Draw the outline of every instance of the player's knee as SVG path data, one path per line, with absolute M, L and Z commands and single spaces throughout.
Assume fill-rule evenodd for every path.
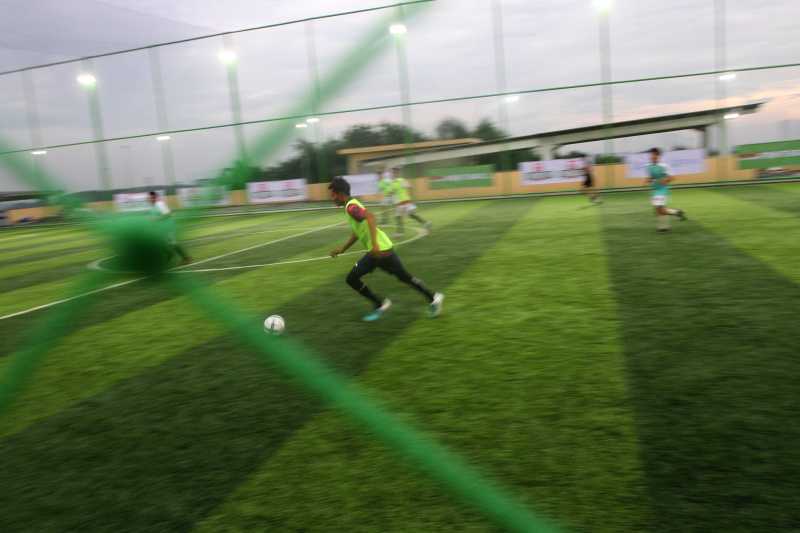
M 348 274 L 345 280 L 348 285 L 357 290 L 360 288 L 361 284 L 360 276 L 354 268 Z

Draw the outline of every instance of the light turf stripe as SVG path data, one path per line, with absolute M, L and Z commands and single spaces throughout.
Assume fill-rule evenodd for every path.
M 757 258 L 793 281 L 800 282 L 800 218 L 795 214 L 767 207 L 760 203 L 747 201 L 724 193 L 711 190 L 693 191 L 692 195 L 681 196 L 675 203 L 687 210 L 692 220 L 725 239 L 736 247 L 749 255 Z
M 203 343 L 222 332 L 217 325 L 209 321 L 181 296 L 141 309 L 133 310 L 112 320 L 84 328 L 71 334 L 50 354 L 30 385 L 15 402 L 11 415 L 0 419 L 0 436 L 16 432 L 77 402 L 106 390 L 120 380 L 130 377 Z M 280 291 L 275 290 L 275 284 L 265 285 L 263 272 L 256 271 L 223 280 L 216 287 L 257 317 L 280 311 L 281 304 L 305 294 L 312 294 L 317 286 L 344 275 L 349 264 L 317 262 L 306 265 L 299 274 L 296 264 L 276 266 L 270 273 L 271 279 L 280 281 Z M 479 206 L 470 205 L 437 210 L 436 223 L 446 223 Z M 344 230 L 336 241 L 312 253 L 319 253 L 345 241 L 348 233 Z M 0 358 L 0 373 L 6 370 L 7 358 Z
M 0 316 L 0 321 L 31 313 L 49 308 L 58 305 L 92 294 L 114 289 L 129 284 L 128 282 L 125 283 L 115 283 L 88 293 L 78 295 L 67 298 L 57 299 Z M 209 262 L 240 253 L 282 242 L 290 239 L 304 236 L 309 234 L 327 229 L 332 226 L 327 225 L 283 237 L 232 251 L 198 261 L 191 265 L 194 266 Z M 234 241 L 234 242 L 239 238 L 233 237 L 222 242 L 212 243 L 207 243 L 204 248 L 208 251 L 224 249 Z M 24 298 L 24 288 L 14 291 L 13 298 Z M 31 286 L 33 292 L 41 294 L 36 288 L 36 285 Z M 72 277 L 68 276 L 57 281 L 62 282 Z M 96 252 L 92 252 L 90 259 L 96 257 Z M 137 278 L 131 282 L 138 281 L 143 278 Z M 253 240 L 252 235 L 247 240 Z M 4 274 L 6 271 L 0 271 Z
M 644 530 L 649 509 L 634 420 L 625 379 L 625 362 L 618 331 L 619 324 L 596 207 L 583 210 L 585 199 L 541 200 L 501 241 L 491 248 L 447 289 L 444 317 L 435 321 L 421 319 L 380 354 L 358 381 L 395 409 L 475 460 L 481 468 L 504 484 L 515 483 L 535 487 L 523 496 L 536 507 L 559 520 L 594 530 Z M 406 467 L 361 433 L 356 434 L 338 414 L 327 411 L 299 431 L 197 529 L 201 531 L 236 531 L 266 516 L 291 528 L 307 523 L 334 523 L 339 530 L 358 530 L 360 517 L 391 513 L 392 522 L 410 530 L 424 530 L 441 523 L 453 531 L 479 527 L 445 503 L 422 506 L 417 502 L 431 492 Z M 371 497 L 360 499 L 357 494 L 326 490 L 329 486 L 354 487 Z M 319 497 L 327 500 L 326 510 L 345 510 L 334 515 L 320 515 Z

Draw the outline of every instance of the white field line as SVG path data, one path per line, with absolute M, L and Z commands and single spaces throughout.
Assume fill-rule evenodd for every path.
M 227 267 L 200 269 L 196 269 L 176 271 L 174 273 L 181 273 L 214 272 L 235 270 L 261 268 L 281 265 L 301 263 L 331 259 L 329 255 L 316 257 L 292 260 L 288 260 L 269 263 L 250 265 L 244 265 Z M 417 235 L 409 239 L 396 243 L 397 246 L 410 243 L 429 235 L 423 228 L 417 228 Z M 366 253 L 362 250 L 357 250 L 340 254 L 340 256 Z M 187 265 L 188 268 L 193 265 Z
M 86 296 L 120 287 L 139 281 L 146 278 L 136 278 L 117 283 L 70 297 L 58 300 L 6 315 L 0 316 L 0 321 L 42 310 Z M 280 242 L 344 224 L 345 223 L 337 223 L 316 228 L 310 230 L 241 249 L 198 261 L 189 266 L 206 263 L 219 259 L 261 247 Z M 93 262 L 91 266 L 101 260 Z M 179 267 L 173 271 L 179 271 Z M 100 270 L 101 267 L 94 267 Z
M 80 298 L 108 290 L 124 286 L 139 281 L 145 278 L 135 278 L 90 291 L 70 297 L 58 300 L 27 309 L 2 316 L 0 316 L 0 321 L 23 315 L 58 305 Z

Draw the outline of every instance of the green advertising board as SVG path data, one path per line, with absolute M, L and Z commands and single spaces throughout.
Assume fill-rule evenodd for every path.
M 476 166 L 450 167 L 434 169 L 430 171 L 429 184 L 430 189 L 468 188 L 477 187 L 491 187 L 493 184 L 494 165 L 478 165 Z
M 782 141 L 742 145 L 736 147 L 735 152 L 739 159 L 739 168 L 744 169 L 764 169 L 777 167 L 794 166 L 800 166 L 800 140 Z

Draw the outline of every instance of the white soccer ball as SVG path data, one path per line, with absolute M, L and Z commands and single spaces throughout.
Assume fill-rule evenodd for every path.
M 284 320 L 281 316 L 277 315 L 271 315 L 265 319 L 264 324 L 264 328 L 267 333 L 275 335 L 279 335 L 282 334 L 285 328 L 285 324 Z

